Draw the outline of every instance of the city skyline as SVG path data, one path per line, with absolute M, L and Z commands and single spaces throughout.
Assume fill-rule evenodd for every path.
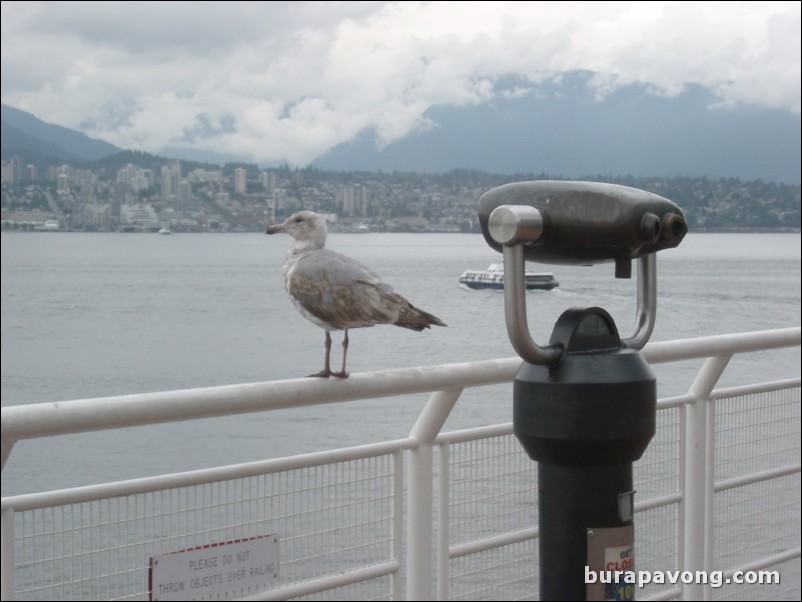
M 181 160 L 166 160 L 158 171 L 128 163 L 114 170 L 77 168 L 67 165 L 49 168 L 46 180 L 30 180 L 20 161 L 3 162 L 3 229 L 35 229 L 153 231 L 166 227 L 179 231 L 257 231 L 303 208 L 326 214 L 335 230 L 369 224 L 377 231 L 477 232 L 476 203 L 481 194 L 492 187 L 522 179 L 554 179 L 545 174 L 524 174 L 514 177 L 471 170 L 458 170 L 443 174 L 332 172 L 313 168 L 250 170 L 243 166 L 229 166 L 225 169 L 182 165 Z M 691 229 L 800 230 L 800 188 L 775 183 L 734 179 L 598 177 L 588 179 L 621 184 L 650 191 L 667 197 L 684 209 Z M 21 179 L 8 178 L 15 173 Z

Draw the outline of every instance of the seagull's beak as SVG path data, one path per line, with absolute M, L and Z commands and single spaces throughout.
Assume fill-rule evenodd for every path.
M 272 234 L 284 232 L 283 224 L 278 224 L 276 225 L 271 225 L 266 228 L 266 234 Z

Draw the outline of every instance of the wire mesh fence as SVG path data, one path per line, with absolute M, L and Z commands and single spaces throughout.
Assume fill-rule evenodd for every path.
M 215 478 L 174 475 L 125 484 L 126 493 L 91 495 L 66 491 L 27 495 L 25 503 L 15 508 L 14 500 L 4 499 L 4 513 L 12 511 L 15 598 L 30 600 L 166 600 L 178 581 L 154 582 L 153 560 L 163 555 L 270 538 L 278 559 L 265 582 L 239 578 L 225 567 L 211 574 L 226 587 L 214 594 L 186 580 L 181 599 L 226 599 L 251 595 L 266 588 L 282 591 L 299 584 L 321 583 L 291 597 L 302 599 L 397 599 L 402 596 L 403 559 L 417 551 L 402 548 L 407 476 L 404 469 L 404 444 L 356 448 L 306 456 L 212 469 Z M 448 532 L 447 591 L 452 600 L 521 600 L 538 598 L 537 468 L 515 439 L 509 424 L 488 434 L 487 428 L 445 437 L 439 447 L 447 480 L 444 525 Z M 718 397 L 715 402 L 714 568 L 731 573 L 800 546 L 800 394 L 798 385 L 755 393 Z M 659 572 L 681 569 L 682 531 L 681 524 L 683 405 L 668 403 L 658 410 L 656 436 L 635 467 L 636 500 L 644 508 L 636 516 L 636 570 Z M 794 599 L 800 590 L 799 555 L 767 565 L 782 577 L 777 585 L 728 583 L 713 591 L 717 599 Z M 650 584 L 638 593 L 638 599 L 666 596 L 671 584 Z

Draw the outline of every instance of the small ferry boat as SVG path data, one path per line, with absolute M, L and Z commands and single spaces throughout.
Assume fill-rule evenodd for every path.
M 503 266 L 500 264 L 492 264 L 485 270 L 467 270 L 459 278 L 459 283 L 473 289 L 504 289 L 504 277 Z M 555 278 L 552 272 L 537 272 L 525 271 L 525 286 L 527 290 L 550 290 L 559 286 L 559 282 Z
M 172 234 L 171 228 L 168 226 L 166 226 L 161 228 L 158 232 L 158 234 L 163 235 L 168 235 Z
M 59 220 L 55 219 L 47 219 L 40 225 L 34 227 L 34 231 L 61 231 L 61 226 Z

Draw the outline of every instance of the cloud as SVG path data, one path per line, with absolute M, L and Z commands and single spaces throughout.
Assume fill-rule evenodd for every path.
M 584 69 L 598 74 L 591 81 L 598 99 L 621 86 L 642 81 L 658 94 L 678 94 L 689 84 L 700 84 L 715 92 L 718 108 L 747 103 L 800 112 L 800 4 L 796 2 L 624 2 L 620 3 L 508 2 L 459 2 L 15 2 L 2 4 L 2 102 L 123 147 L 157 152 L 166 147 L 198 147 L 240 156 L 264 165 L 287 162 L 302 167 L 332 147 L 368 129 L 375 131 L 381 145 L 432 125 L 423 114 L 435 104 L 468 105 L 489 102 L 499 93 L 494 84 L 509 75 L 531 83 L 531 93 L 537 93 L 537 84 L 568 70 Z

